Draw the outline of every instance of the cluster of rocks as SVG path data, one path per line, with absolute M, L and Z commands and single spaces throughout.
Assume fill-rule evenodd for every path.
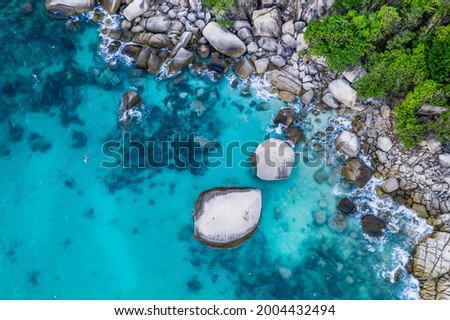
M 427 219 L 429 224 L 435 227 L 437 231 L 433 233 L 417 246 L 414 253 L 414 274 L 422 280 L 421 289 L 421 296 L 426 299 L 448 299 L 450 287 L 448 268 L 441 268 L 439 263 L 448 263 L 448 243 L 441 239 L 446 239 L 450 230 L 448 223 L 450 215 L 450 155 L 448 146 L 443 145 L 431 134 L 415 148 L 410 150 L 404 148 L 402 144 L 396 142 L 393 118 L 390 107 L 379 100 L 369 100 L 359 109 L 353 110 L 353 131 L 338 138 L 337 144 L 342 145 L 343 152 L 350 156 L 360 147 L 362 152 L 371 156 L 375 176 L 383 179 L 382 183 L 377 189 L 378 197 L 391 196 L 398 202 L 410 208 L 420 217 Z

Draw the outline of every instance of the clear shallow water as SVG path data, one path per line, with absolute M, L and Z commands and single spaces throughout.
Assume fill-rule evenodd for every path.
M 195 131 L 197 135 L 226 144 L 232 141 L 262 141 L 267 133 L 277 137 L 277 129 L 271 126 L 272 118 L 284 104 L 272 98 L 263 97 L 262 86 L 255 83 L 250 89 L 251 97 L 241 96 L 241 88 L 233 89 L 228 78 L 214 82 L 186 72 L 187 80 L 179 85 L 176 79 L 157 81 L 151 76 L 120 63 L 114 74 L 122 79 L 118 85 L 100 84 L 93 74 L 92 68 L 106 69 L 105 58 L 98 54 L 98 26 L 84 21 L 74 30 L 65 28 L 65 21 L 48 18 L 41 2 L 33 13 L 25 15 L 20 12 L 19 0 L 0 5 L 0 16 L 10 27 L 1 31 L 0 106 L 3 116 L 0 120 L 0 156 L 2 196 L 0 202 L 0 298 L 7 299 L 394 299 L 417 298 L 418 283 L 404 271 L 394 283 L 394 274 L 408 259 L 413 243 L 426 229 L 410 212 L 388 201 L 378 201 L 374 195 L 375 180 L 362 192 L 342 181 L 334 168 L 323 165 L 313 168 L 301 162 L 288 181 L 266 182 L 257 180 L 251 169 L 237 166 L 246 156 L 236 153 L 230 167 L 179 170 L 173 167 L 162 169 L 108 169 L 102 168 L 102 145 L 107 141 L 120 140 L 123 130 L 118 126 L 117 117 L 121 94 L 130 88 L 138 89 L 146 105 L 143 120 L 129 131 L 136 140 L 166 140 L 179 131 L 183 136 Z M 250 240 L 235 250 L 219 251 L 206 248 L 192 239 L 192 214 L 194 201 L 202 190 L 227 185 L 258 187 L 263 191 L 263 217 L 257 232 Z M 314 222 L 314 212 L 324 209 L 328 218 L 334 214 L 337 201 L 345 194 L 358 201 L 360 209 L 356 215 L 345 218 L 349 227 L 341 234 Z M 308 141 L 328 126 L 334 115 L 294 105 L 306 115 L 301 125 Z M 361 231 L 360 216 L 369 212 L 384 217 L 390 226 L 382 239 L 367 239 Z M 189 104 L 198 99 L 203 101 L 206 111 L 200 116 L 189 110 Z M 258 112 L 256 105 L 269 98 L 268 110 Z M 320 183 L 313 177 L 320 169 L 324 174 L 326 182 Z M 85 154 L 91 158 L 87 164 L 82 161 Z M 179 98 L 182 92 L 187 92 L 186 99 Z

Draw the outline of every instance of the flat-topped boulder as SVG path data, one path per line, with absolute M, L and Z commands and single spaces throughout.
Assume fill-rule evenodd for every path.
M 46 0 L 46 8 L 49 13 L 56 16 L 60 16 L 65 17 L 73 15 L 84 12 L 91 11 L 95 7 L 96 1 L 94 0 Z
M 383 235 L 383 231 L 386 227 L 386 223 L 384 221 L 377 217 L 373 215 L 369 214 L 365 215 L 361 218 L 363 232 L 369 236 L 370 237 L 380 237 Z
M 256 173 L 257 177 L 263 180 L 280 180 L 288 178 L 290 176 L 295 160 L 295 155 L 294 151 L 290 145 L 282 140 L 274 138 L 270 138 L 261 143 L 256 149 L 252 156 L 253 161 L 256 167 Z
M 291 93 L 297 96 L 301 95 L 302 85 L 301 81 L 297 79 L 293 76 L 286 72 L 275 69 L 268 74 L 268 81 L 280 91 L 286 91 Z
M 209 22 L 206 26 L 202 31 L 203 35 L 210 44 L 213 47 L 219 52 L 229 57 L 238 58 L 242 56 L 247 50 L 245 44 L 237 36 L 225 29 L 215 22 Z
M 228 187 L 219 187 L 202 192 L 197 199 L 195 206 L 195 211 L 193 216 L 194 222 L 194 238 L 207 246 L 215 248 L 232 248 L 239 245 L 251 237 L 257 228 L 260 221 L 262 206 L 262 198 L 260 190 L 252 188 Z

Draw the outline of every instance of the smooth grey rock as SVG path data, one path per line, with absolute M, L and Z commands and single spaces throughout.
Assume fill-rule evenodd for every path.
M 148 62 L 148 67 L 147 71 L 150 73 L 155 75 L 159 73 L 161 69 L 163 63 L 156 54 L 155 52 L 152 52 L 149 57 Z
M 387 152 L 391 150 L 393 146 L 393 144 L 390 138 L 383 136 L 384 137 L 379 137 L 377 143 L 377 147 L 381 150 L 385 152 Z
M 258 46 L 264 50 L 270 52 L 277 52 L 278 48 L 278 42 L 275 38 L 271 37 L 260 37 L 260 39 L 258 41 Z
M 282 37 L 283 42 L 290 48 L 293 49 L 295 49 L 297 45 L 297 42 L 295 38 L 290 34 L 284 34 Z
M 281 37 L 281 28 L 282 24 L 280 11 L 276 6 L 271 8 L 266 8 L 259 10 L 253 11 L 252 15 L 252 19 L 254 27 L 254 32 L 255 36 L 275 37 L 276 38 Z
M 258 50 L 259 49 L 257 44 L 254 42 L 252 42 L 247 45 L 247 52 L 250 54 L 256 53 Z
M 275 56 L 270 57 L 270 62 L 275 66 L 278 68 L 281 68 L 285 66 L 286 64 L 286 63 L 285 59 L 278 55 L 273 55 Z
M 350 68 L 343 72 L 344 77 L 351 83 L 355 82 L 357 80 L 363 76 L 367 73 L 363 68 L 359 67 L 357 68 Z
M 397 179 L 395 178 L 389 178 L 383 182 L 381 186 L 382 190 L 386 193 L 390 193 L 395 191 L 399 189 L 399 183 Z
M 322 101 L 328 106 L 333 109 L 335 109 L 339 107 L 339 105 L 337 101 L 333 96 L 332 94 L 328 92 L 322 97 Z
M 154 16 L 149 18 L 148 18 L 145 23 L 145 29 L 150 32 L 155 33 L 165 33 L 170 29 L 172 21 L 168 19 L 163 16 Z
M 65 16 L 63 17 L 71 16 L 76 14 L 93 10 L 94 6 L 95 6 L 96 2 L 95 0 L 46 0 L 46 9 L 50 14 L 58 16 Z
M 293 20 L 290 20 L 286 22 L 282 25 L 282 33 L 285 34 L 289 34 L 293 36 L 295 35 L 295 28 Z
M 150 39 L 148 43 L 149 45 L 154 47 L 157 48 L 167 48 L 172 45 L 172 43 L 170 39 L 166 34 L 160 33 L 158 34 L 154 34 Z
M 294 151 L 289 144 L 281 140 L 273 138 L 266 140 L 258 146 L 252 156 L 253 161 L 256 166 L 256 173 L 257 177 L 263 180 L 280 180 L 288 178 L 290 176 L 295 159 Z
M 223 187 L 205 191 L 200 194 L 196 202 L 193 218 L 194 222 L 194 238 L 205 245 L 215 248 L 232 248 L 238 246 L 246 240 L 250 238 L 257 228 L 260 221 L 262 208 L 262 198 L 260 190 L 251 188 Z
M 289 74 L 285 72 L 278 70 L 274 70 L 269 73 L 267 80 L 280 91 L 286 91 L 290 92 L 295 95 L 300 96 L 302 89 L 302 85 L 300 81 Z
M 431 153 L 433 154 L 438 152 L 441 150 L 442 146 L 441 142 L 440 142 L 436 139 L 434 135 L 429 135 L 426 140 L 427 145 L 430 152 Z
M 343 80 L 340 79 L 332 81 L 329 85 L 329 88 L 330 92 L 333 96 L 335 98 L 346 106 L 350 108 L 352 108 L 355 106 L 357 98 L 357 92 L 346 82 Z
M 267 58 L 264 58 L 256 60 L 254 64 L 255 64 L 256 72 L 259 74 L 263 74 L 265 73 L 267 69 L 269 64 L 269 60 Z
M 304 34 L 302 33 L 298 35 L 297 39 L 296 50 L 297 52 L 302 51 L 304 51 L 308 49 L 308 47 L 309 47 L 304 38 Z
M 441 153 L 438 158 L 440 165 L 444 168 L 450 168 L 450 154 L 448 153 Z
M 335 142 L 334 141 L 336 151 L 341 152 L 351 157 L 355 157 L 359 154 L 361 147 L 361 143 L 359 138 L 354 133 L 347 131 L 343 131 L 336 137 Z
M 122 12 L 127 20 L 132 21 L 147 11 L 149 7 L 148 2 L 147 0 L 135 0 L 129 4 Z
M 302 95 L 301 100 L 303 105 L 307 105 L 311 103 L 314 97 L 314 92 L 311 90 L 309 90 L 305 92 L 306 93 Z
M 173 58 L 178 52 L 181 48 L 185 48 L 187 44 L 188 44 L 192 37 L 192 33 L 188 31 L 185 31 L 181 36 L 178 42 L 170 54 L 170 58 Z
M 206 26 L 203 31 L 203 35 L 214 48 L 221 53 L 225 55 L 230 57 L 237 58 L 241 57 L 246 51 L 246 47 L 244 43 L 238 37 L 227 30 L 223 28 L 218 24 L 214 22 L 209 22 Z
M 253 36 L 251 31 L 249 30 L 251 29 L 243 28 L 239 30 L 238 33 L 237 32 L 239 38 L 244 41 Z

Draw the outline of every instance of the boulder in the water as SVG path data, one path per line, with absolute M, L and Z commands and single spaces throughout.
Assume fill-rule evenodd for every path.
M 262 203 L 261 190 L 250 188 L 228 187 L 221 187 L 208 190 L 201 193 L 198 198 L 195 205 L 195 211 L 193 216 L 194 222 L 194 238 L 205 245 L 215 248 L 232 248 L 239 245 L 252 236 L 258 226 L 261 217 Z
M 378 217 L 369 214 L 362 217 L 362 228 L 365 234 L 366 233 L 368 236 L 373 237 L 380 237 L 383 235 L 383 231 L 386 227 L 386 223 Z
M 349 199 L 348 198 L 345 198 L 341 199 L 337 206 L 337 210 L 341 213 L 346 215 L 350 215 L 355 213 L 357 209 L 356 205 Z
M 292 126 L 285 128 L 285 136 L 288 140 L 293 142 L 296 145 L 300 143 L 302 141 L 303 137 L 303 133 L 301 129 L 297 127 Z
M 74 15 L 80 13 L 93 10 L 94 6 L 95 6 L 96 2 L 95 0 L 46 0 L 46 8 L 48 12 L 52 15 L 59 17 L 65 17 Z
M 353 133 L 348 131 L 343 131 L 336 137 L 335 142 L 335 146 L 336 150 L 345 154 L 351 157 L 356 157 L 359 153 L 361 147 L 361 143 L 359 138 Z
M 271 138 L 266 140 L 258 146 L 252 156 L 253 161 L 256 166 L 256 173 L 257 177 L 263 180 L 280 180 L 288 178 L 290 176 L 295 160 L 295 153 L 291 146 L 287 143 L 279 139 Z
M 277 125 L 281 123 L 282 124 L 286 126 L 290 126 L 291 125 L 295 122 L 296 118 L 296 113 L 294 109 L 290 108 L 284 108 L 280 110 L 279 111 L 272 122 L 276 125 Z
M 373 174 L 369 167 L 360 159 L 356 158 L 349 158 L 342 169 L 342 174 L 345 178 L 353 183 L 360 188 L 364 187 L 371 179 Z

